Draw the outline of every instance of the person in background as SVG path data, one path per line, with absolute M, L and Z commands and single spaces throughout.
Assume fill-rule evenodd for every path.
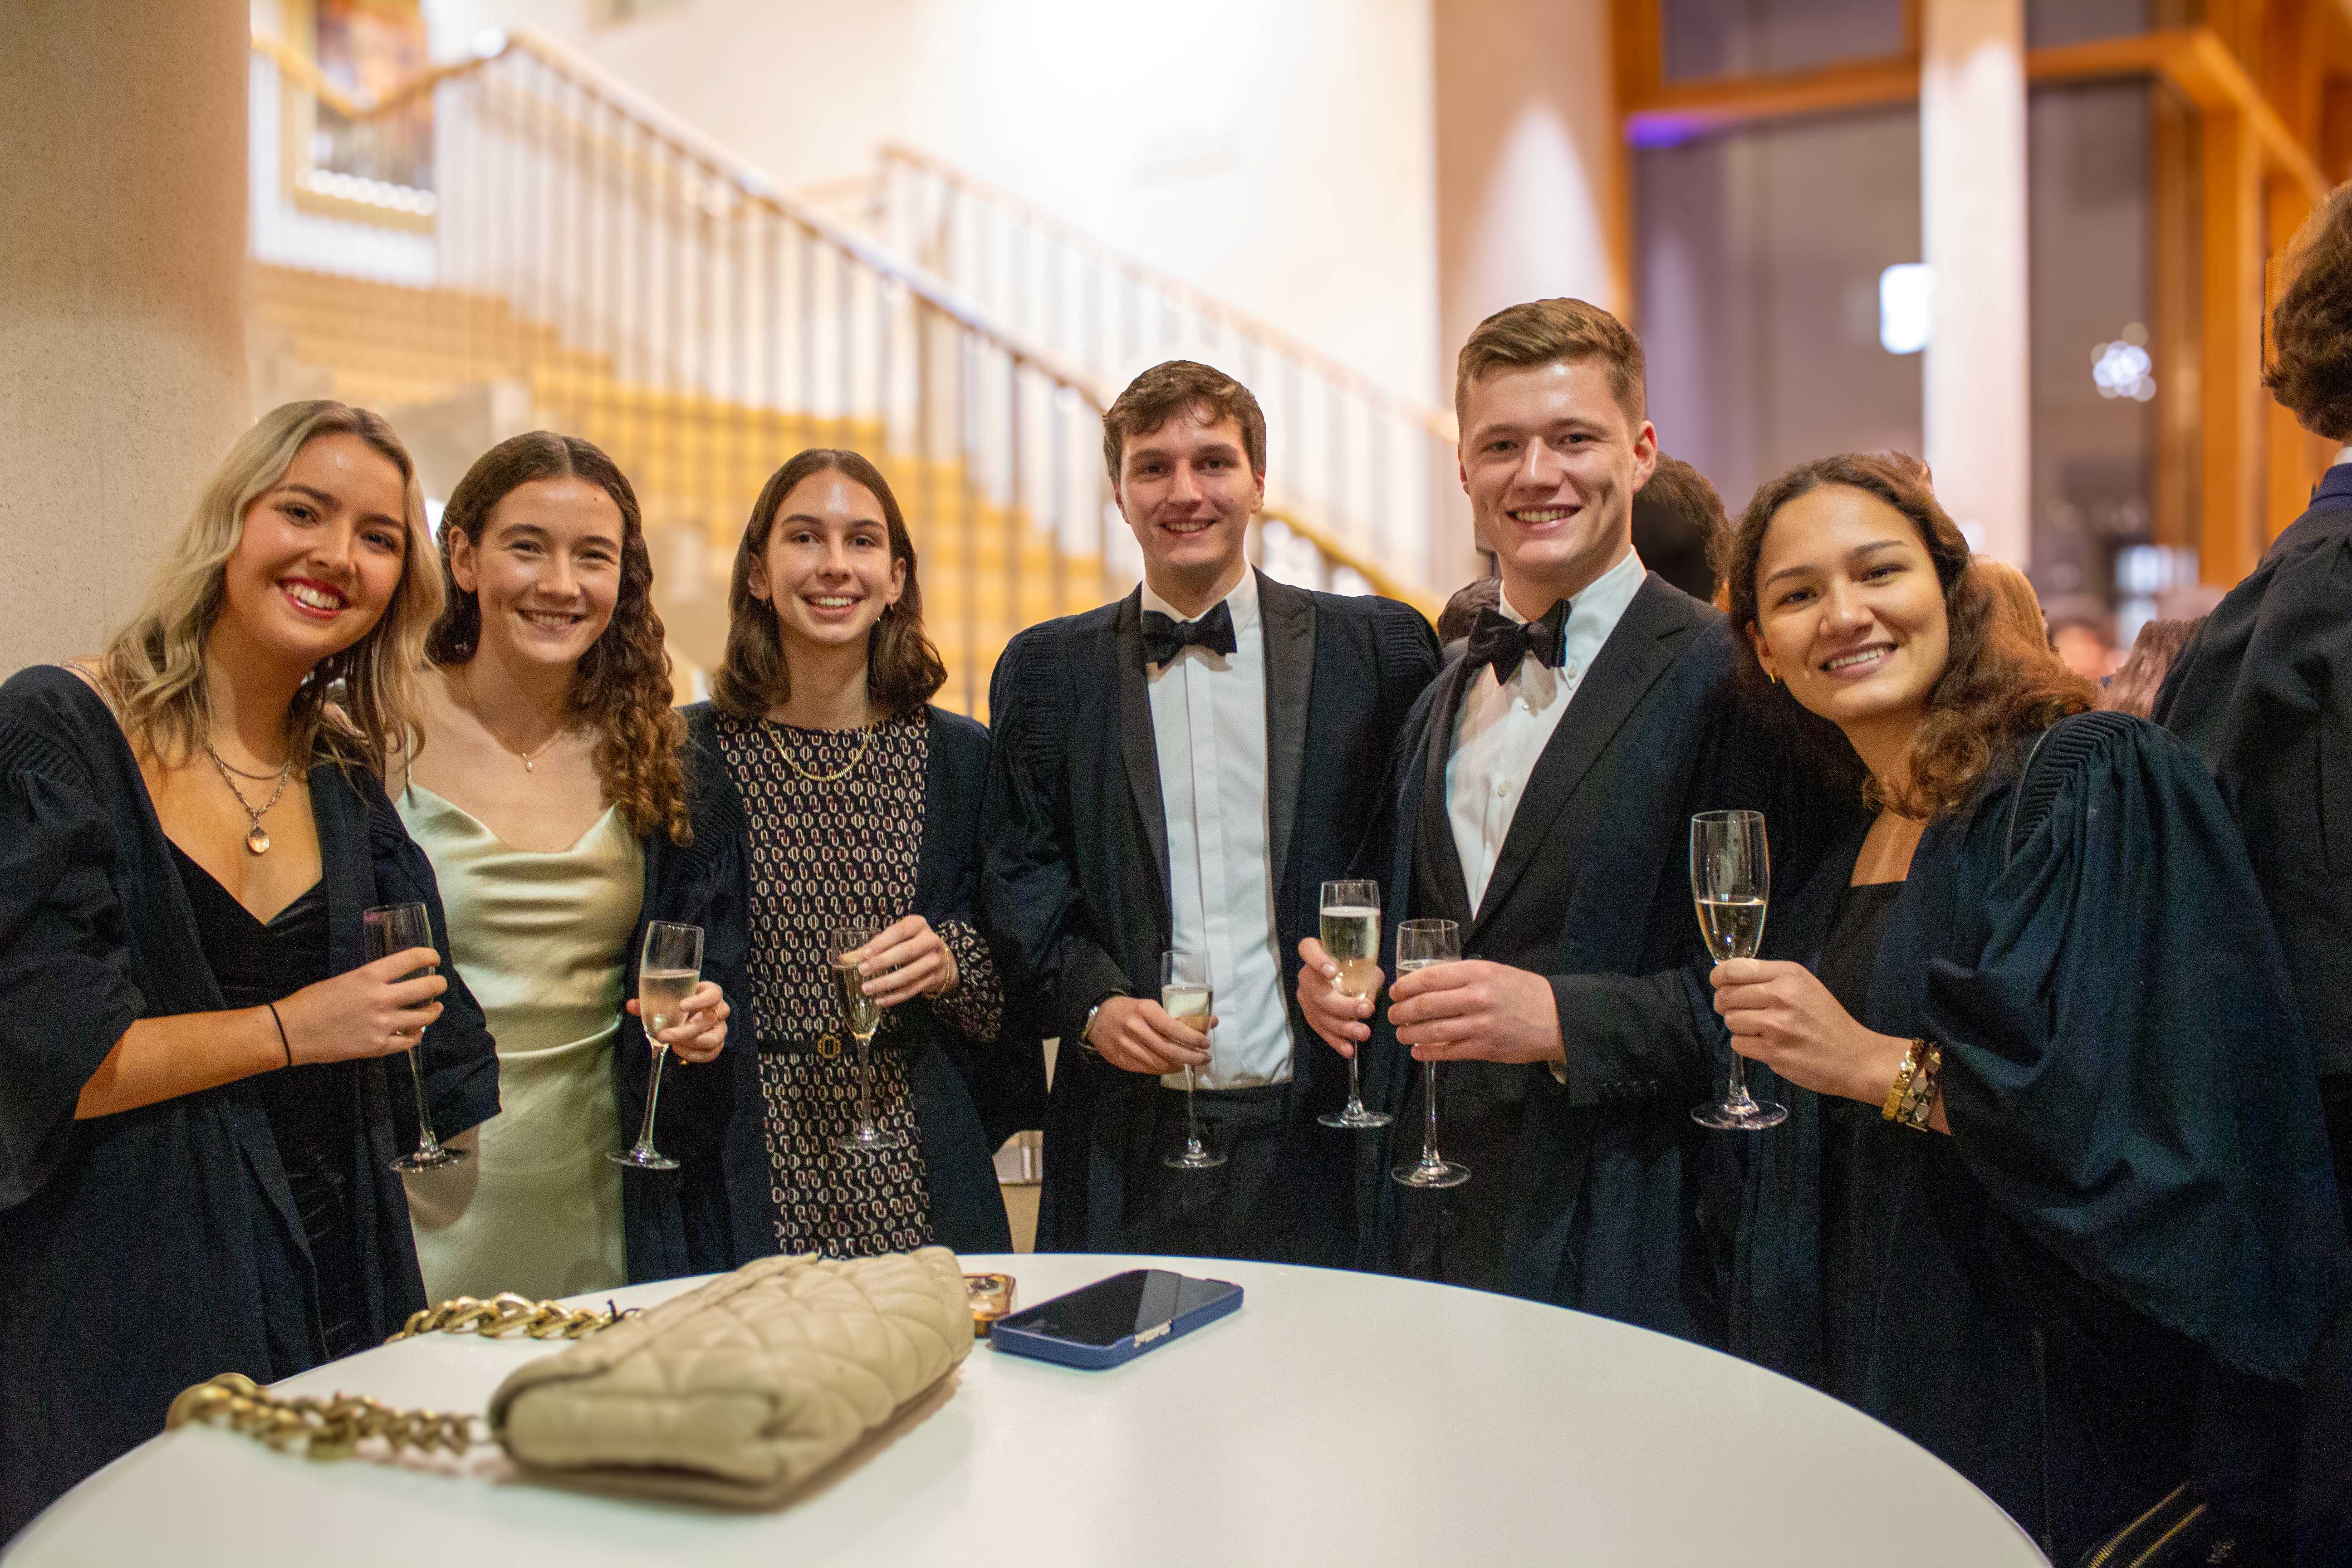
M 1695 466 L 1660 452 L 1650 478 L 1634 497 L 1632 517 L 1632 538 L 1634 550 L 1647 568 L 1674 586 L 1703 602 L 1713 602 L 1717 584 L 1712 557 L 1729 525 L 1725 507 L 1715 486 Z
M 2113 619 L 2104 609 L 2093 608 L 2078 601 L 2047 616 L 2050 644 L 2071 672 L 2096 682 L 2109 678 L 2119 662 L 2113 643 Z
M 1994 631 L 2011 639 L 2021 658 L 2041 653 L 2054 654 L 2041 604 L 2027 575 L 2012 564 L 1988 555 L 1973 555 L 1967 569 L 1976 574 L 1990 598 Z
M 1321 881 L 1344 878 L 1381 800 L 1381 781 L 1399 727 L 1438 662 L 1429 624 L 1409 605 L 1297 590 L 1248 567 L 1245 531 L 1265 494 L 1266 423 L 1250 391 L 1210 366 L 1171 360 L 1137 376 L 1104 416 L 1104 458 L 1118 505 L 1142 550 L 1145 581 L 1120 602 L 1022 631 L 1001 657 L 990 687 L 996 737 L 988 815 L 987 907 L 1061 1041 L 1045 1130 L 1040 1248 L 1183 1254 L 1338 1266 L 1352 1260 L 1359 1133 L 1317 1123 L 1345 1100 L 1345 1066 L 1328 1052 L 1296 1048 L 1307 1037 L 1287 1004 L 1298 938 L 1318 927 Z M 1205 953 L 1219 1024 L 1209 1036 L 1176 1022 L 1159 1003 L 1162 952 Z M 1185 1068 L 1195 1068 L 1204 1142 L 1226 1162 L 1213 1170 L 1171 1170 L 1163 1163 L 1185 1141 Z
M 1490 574 L 1471 580 L 1454 592 L 1444 605 L 1436 625 L 1436 634 L 1442 648 L 1449 648 L 1454 644 L 1466 639 L 1481 611 L 1496 608 L 1499 601 L 1501 587 L 1499 577 Z
M 1639 341 L 1612 315 L 1580 300 L 1545 300 L 1511 307 L 1479 324 L 1457 359 L 1462 477 L 1482 537 L 1497 552 L 1502 595 L 1409 718 L 1391 779 L 1393 834 L 1376 842 L 1387 870 L 1387 915 L 1456 921 L 1465 959 L 1397 979 L 1386 1015 L 1330 987 L 1328 954 L 1307 940 L 1297 993 L 1307 1021 L 1339 1054 L 1366 1048 L 1366 1096 L 1394 1114 L 1389 1158 L 1410 1163 L 1423 1138 L 1422 1061 L 1440 1062 L 1444 1152 L 1471 1170 L 1466 1184 L 1426 1193 L 1376 1181 L 1363 1253 L 1368 1266 L 1557 1303 L 1717 1345 L 1726 1332 L 1721 1258 L 1702 1233 L 1701 1194 L 1716 1159 L 1691 1108 L 1719 1097 L 1728 1057 L 1706 1007 L 1704 953 L 1687 879 L 1691 814 L 1727 806 L 1767 811 L 1775 873 L 1798 874 L 1830 836 L 1777 794 L 1783 773 L 1768 736 L 1741 728 L 1729 685 L 1736 648 L 1724 616 L 1649 573 L 1631 540 L 1632 509 L 1656 457 Z
M 451 492 L 439 530 L 446 605 L 427 637 L 423 742 L 397 782 L 401 817 L 434 862 L 447 908 L 452 951 L 485 1007 L 499 1054 L 502 1111 L 470 1134 L 474 1160 L 406 1176 L 412 1221 L 428 1295 L 560 1297 L 732 1267 L 772 1249 L 755 1141 L 728 1138 L 733 1115 L 756 1116 L 756 1076 L 743 1049 L 711 1066 L 728 1037 L 729 996 L 741 994 L 746 936 L 740 801 L 716 759 L 690 748 L 677 713 L 636 496 L 612 459 L 588 441 L 538 430 L 499 443 L 477 460 Z M 625 1171 L 605 1157 L 633 1141 L 643 1116 L 652 1059 L 634 994 L 646 923 L 656 919 L 705 929 L 701 982 L 664 1038 L 677 1060 L 663 1071 L 656 1143 L 678 1172 Z
M 750 982 L 760 1028 L 757 1063 L 773 1250 L 854 1258 L 940 1243 L 961 1251 L 1010 1251 L 1010 1226 L 994 1173 L 987 1107 L 1042 1087 L 1042 1054 L 1007 1022 L 1005 991 L 992 945 L 978 927 L 982 796 L 990 743 L 982 725 L 930 705 L 947 673 L 925 631 L 915 552 L 891 487 L 869 460 L 853 451 L 807 449 L 772 474 L 754 504 L 732 568 L 728 642 L 709 701 L 687 710 L 694 737 L 720 758 L 744 799 L 751 896 Z M 829 930 L 852 924 L 881 931 L 860 953 L 863 989 L 885 1009 L 870 1058 L 875 1120 L 898 1146 L 850 1152 L 837 1144 L 852 1129 L 859 1070 L 829 965 Z
M 442 943 L 362 963 L 364 909 L 421 900 L 442 930 L 434 877 L 379 784 L 387 755 L 411 742 L 425 632 L 442 602 L 419 488 L 401 441 L 377 415 L 321 400 L 275 408 L 236 441 L 156 575 L 144 606 L 96 660 L 23 669 L 0 688 L 0 1541 L 79 1479 L 159 1430 L 178 1392 L 230 1369 L 268 1383 L 382 1342 L 425 1302 L 394 1160 L 417 1137 L 407 1051 L 423 1050 L 430 1117 L 443 1138 L 482 1121 L 499 1107 L 492 1043 Z
M 2152 723 L 2091 709 L 2092 684 L 1999 633 L 1999 610 L 1958 531 L 1916 474 L 1881 458 L 1845 456 L 1806 464 L 1761 489 L 1741 521 L 1727 562 L 1747 701 L 1811 739 L 1802 763 L 1822 779 L 1861 766 L 1876 815 L 1807 881 L 1777 881 L 1764 959 L 1734 960 L 1713 970 L 1716 1011 L 1791 1115 L 1749 1147 L 1731 1349 L 1820 1386 L 1910 1436 L 1958 1469 L 2030 1531 L 2055 1563 L 2070 1563 L 2187 1481 L 2240 1532 L 2247 1561 L 2274 1562 L 2294 1396 L 2326 1307 L 2351 1268 L 2330 1176 L 2305 1035 L 2237 833 L 2195 754 Z
M 2142 624 L 2128 657 L 2103 689 L 2098 703 L 2099 708 L 2151 718 L 2155 701 L 2171 667 L 2198 629 L 2200 620 L 2155 619 Z

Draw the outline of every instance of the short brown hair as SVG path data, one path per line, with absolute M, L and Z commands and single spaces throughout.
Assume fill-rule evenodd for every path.
M 2053 652 L 2001 633 L 1992 588 L 1982 573 L 1970 571 L 1969 546 L 1930 489 L 1926 465 L 1904 454 L 1831 456 L 1801 466 L 1762 486 L 1745 511 L 1727 548 L 1725 564 L 1733 625 L 1745 632 L 1759 625 L 1758 568 L 1764 539 L 1777 514 L 1797 498 L 1826 486 L 1845 486 L 1865 492 L 1904 515 L 1916 531 L 1941 584 L 1949 632 L 1947 666 L 1929 695 L 1927 716 L 1910 745 L 1910 786 L 1904 799 L 1883 799 L 1873 781 L 1864 786 L 1866 800 L 1924 821 L 1959 808 L 2015 741 L 2093 705 L 2097 689 L 2066 668 Z M 1853 769 L 1858 760 L 1834 727 L 1803 710 L 1784 687 L 1767 682 L 1750 637 L 1741 637 L 1738 680 L 1744 696 L 1766 711 L 1791 720 L 1817 750 L 1813 760 L 1832 774 Z
M 2305 429 L 2332 440 L 2352 438 L 2352 182 L 2338 187 L 2308 216 L 2286 252 L 2293 272 L 2274 304 L 2271 318 L 2272 360 L 2264 374 L 2264 384 Z
M 1253 475 L 1263 477 L 1266 470 L 1267 426 L 1260 405 L 1248 388 L 1213 367 L 1188 360 L 1171 360 L 1145 370 L 1128 385 L 1103 416 L 1105 462 L 1114 485 L 1120 478 L 1124 447 L 1129 439 L 1162 428 L 1180 414 L 1190 414 L 1208 426 L 1230 419 L 1238 425 Z
M 1457 590 L 1449 598 L 1439 616 L 1436 629 L 1442 646 L 1468 637 L 1481 611 L 1499 607 L 1501 579 L 1490 574 L 1472 580 Z
M 1455 399 L 1457 422 L 1465 422 L 1466 395 L 1471 385 L 1495 369 L 1538 366 L 1590 359 L 1599 359 L 1608 370 L 1612 393 L 1636 429 L 1645 418 L 1645 362 L 1639 340 L 1612 314 L 1580 299 L 1542 299 L 1513 306 L 1487 317 L 1472 333 L 1458 354 Z
M 930 700 L 947 679 L 944 663 L 924 629 L 915 549 L 893 490 L 875 465 L 861 454 L 846 449 L 811 448 L 795 455 L 771 476 L 752 507 L 732 570 L 729 600 L 730 627 L 721 665 L 711 680 L 714 705 L 739 719 L 754 721 L 790 696 L 789 674 L 775 606 L 751 593 L 751 564 L 762 557 L 782 503 L 800 483 L 819 472 L 838 471 L 872 492 L 882 510 L 892 560 L 906 564 L 904 590 L 869 633 L 867 661 L 868 699 L 891 718 L 908 716 Z

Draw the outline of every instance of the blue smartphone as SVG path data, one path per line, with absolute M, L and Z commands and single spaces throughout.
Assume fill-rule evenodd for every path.
M 1192 1278 L 1164 1269 L 1136 1269 L 1119 1273 L 997 1321 L 990 1336 L 995 1349 L 1086 1369 L 1112 1367 L 1239 1309 L 1243 1289 L 1229 1282 Z

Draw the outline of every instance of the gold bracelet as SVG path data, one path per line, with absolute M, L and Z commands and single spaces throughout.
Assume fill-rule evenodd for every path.
M 1882 1108 L 1882 1118 L 1891 1121 L 1900 1119 L 1906 1100 L 1919 1072 L 1926 1053 L 1930 1047 L 1925 1038 L 1916 1038 L 1911 1042 L 1906 1057 L 1885 1098 Z
M 1925 1040 L 1916 1043 L 1925 1047 L 1920 1067 L 1914 1075 L 1896 1118 L 1901 1123 L 1916 1130 L 1927 1130 L 1937 1100 L 1938 1073 L 1940 1067 L 1940 1047 Z

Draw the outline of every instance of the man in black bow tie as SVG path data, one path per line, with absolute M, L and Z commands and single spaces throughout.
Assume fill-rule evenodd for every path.
M 1342 877 L 1384 795 L 1380 784 L 1399 725 L 1436 668 L 1435 640 L 1424 618 L 1406 604 L 1296 590 L 1247 567 L 1245 528 L 1265 498 L 1265 423 L 1249 390 L 1208 366 L 1178 360 L 1142 374 L 1105 414 L 1105 458 L 1118 505 L 1142 549 L 1145 582 L 1119 603 L 1026 629 L 1010 643 L 991 681 L 993 745 L 984 908 L 1060 1043 L 1047 1118 L 1039 1247 L 1255 1258 L 1329 1266 L 1354 1256 L 1353 1135 L 1316 1124 L 1345 1097 L 1344 1063 L 1317 1047 L 1290 1005 L 1299 938 L 1317 928 L 1321 880 Z M 1203 958 L 1214 990 L 1215 1027 L 1203 1033 L 1173 1019 L 1160 1003 L 1161 955 L 1171 949 Z M 1172 1169 L 1165 1162 L 1183 1145 L 1187 1068 L 1214 1169 Z
M 1645 571 L 1631 542 L 1632 505 L 1657 460 L 1639 342 L 1613 316 L 1579 300 L 1514 306 L 1482 323 L 1461 353 L 1457 379 L 1462 475 L 1480 536 L 1499 559 L 1502 594 L 1414 710 L 1398 754 L 1389 914 L 1455 921 L 1465 958 L 1399 978 L 1386 1016 L 1332 988 L 1328 955 L 1307 941 L 1299 997 L 1308 1024 L 1340 1053 L 1364 1047 L 1367 1093 L 1398 1114 L 1391 1160 L 1409 1163 L 1420 1143 L 1423 1062 L 1440 1062 L 1441 1151 L 1471 1170 L 1465 1185 L 1417 1191 L 1383 1180 L 1371 1186 L 1365 1258 L 1373 1266 L 1553 1301 L 1712 1342 L 1724 1339 L 1720 1272 L 1698 1225 L 1706 1137 L 1691 1121 L 1728 1047 L 1714 1026 L 1687 875 L 1687 823 L 1695 811 L 1736 805 L 1767 809 L 1776 875 L 1801 876 L 1822 829 L 1774 795 L 1774 748 L 1745 729 L 1730 695 L 1734 645 L 1725 616 Z

